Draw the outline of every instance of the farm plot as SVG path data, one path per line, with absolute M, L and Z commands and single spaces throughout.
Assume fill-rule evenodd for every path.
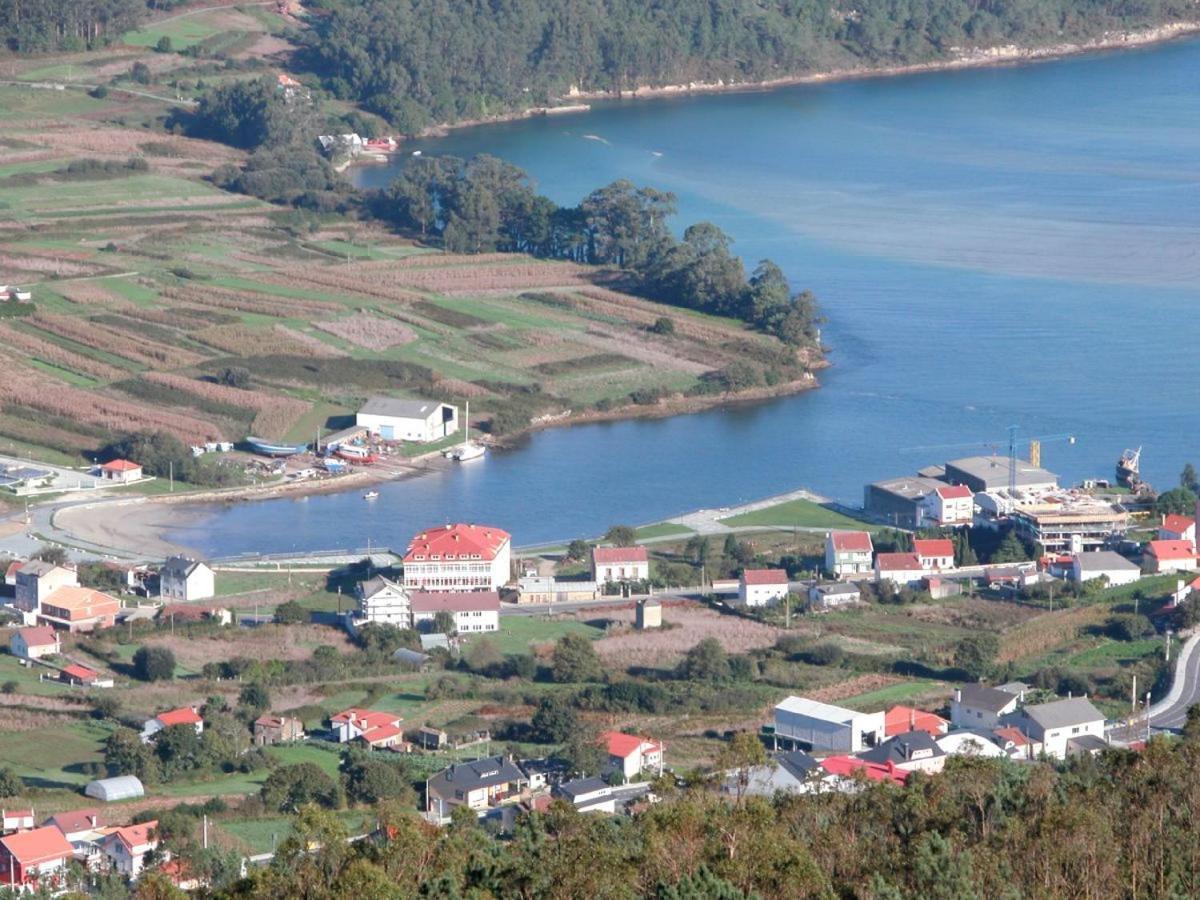
M 631 666 L 666 667 L 676 665 L 691 648 L 708 636 L 716 638 L 729 653 L 739 653 L 773 645 L 780 634 L 779 630 L 768 625 L 731 615 L 724 615 L 699 604 L 686 601 L 668 601 L 663 603 L 663 621 L 673 626 L 669 630 L 642 632 L 632 631 L 605 637 L 596 643 L 597 652 L 607 661 L 623 668 Z M 631 605 L 617 610 L 604 609 L 604 616 L 618 623 L 633 626 L 634 610 Z
M 388 319 L 362 312 L 336 319 L 313 322 L 314 327 L 341 338 L 358 347 L 373 351 L 382 351 L 416 340 L 416 333 L 410 328 L 393 319 Z

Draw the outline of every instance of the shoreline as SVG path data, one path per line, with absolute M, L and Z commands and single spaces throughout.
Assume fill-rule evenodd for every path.
M 655 86 L 646 85 L 617 91 L 605 90 L 581 91 L 573 88 L 560 98 L 565 103 L 560 106 L 542 106 L 486 117 L 428 126 L 411 138 L 397 137 L 398 145 L 417 140 L 445 137 L 456 131 L 547 116 L 591 112 L 590 101 L 611 101 L 657 99 L 708 94 L 760 92 L 795 86 L 962 70 L 1008 66 L 1051 61 L 1089 53 L 1142 48 L 1200 34 L 1200 22 L 1179 21 L 1135 31 L 1112 32 L 1091 40 L 1065 42 L 1038 47 L 1026 47 L 1010 44 L 987 48 L 958 49 L 956 55 L 941 60 L 886 66 L 862 66 L 831 69 L 756 81 L 704 82 Z M 343 171 L 380 164 L 377 159 L 351 159 L 344 166 Z

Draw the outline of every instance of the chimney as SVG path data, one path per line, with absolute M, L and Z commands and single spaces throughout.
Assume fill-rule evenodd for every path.
M 954 694 L 954 698 L 956 702 L 961 702 L 961 689 L 956 688 Z

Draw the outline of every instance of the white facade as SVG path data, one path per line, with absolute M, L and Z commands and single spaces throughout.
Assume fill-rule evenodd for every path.
M 10 639 L 10 652 L 18 658 L 35 659 L 57 654 L 61 652 L 61 645 L 58 632 L 51 628 L 41 628 L 19 629 L 13 633 Z
M 406 628 L 412 627 L 412 618 L 409 592 L 397 583 L 378 576 L 359 586 L 359 605 L 358 616 L 359 624 L 373 623 Z
M 365 428 L 372 434 L 384 440 L 404 441 L 426 443 L 436 442 L 459 431 L 458 411 L 456 406 L 433 401 L 415 401 L 373 396 L 356 415 L 356 425 Z
M 842 578 L 870 574 L 873 568 L 873 545 L 868 532 L 840 532 L 834 531 L 826 536 L 825 567 L 827 572 L 836 578 Z
M 592 576 L 594 581 L 598 583 L 629 582 L 646 581 L 649 577 L 649 562 L 647 550 L 641 547 L 619 548 L 598 548 L 592 550 Z
M 499 630 L 499 610 L 480 606 L 480 608 L 466 609 L 447 609 L 453 614 L 455 622 L 455 631 L 460 634 L 495 632 Z M 432 623 L 440 610 L 414 604 L 412 615 L 413 628 L 420 628 L 422 624 Z M 480 596 L 487 596 L 482 591 Z
M 170 557 L 159 572 L 160 597 L 181 602 L 192 602 L 211 598 L 215 596 L 215 576 L 213 570 L 204 562 L 192 560 L 182 557 Z
M 954 556 L 953 545 L 949 541 L 935 540 L 915 540 L 914 547 L 917 557 L 923 569 L 927 571 L 934 571 L 949 570 L 954 568 Z M 943 546 L 950 543 L 949 547 Z
M 933 527 L 942 526 L 946 527 L 969 526 L 974 522 L 974 496 L 966 486 L 949 486 L 934 491 L 919 500 L 918 515 L 918 527 Z
M 60 587 L 74 587 L 79 585 L 76 570 L 38 561 L 34 561 L 25 564 L 16 574 L 14 606 L 23 612 L 39 612 L 41 601 Z
M 1142 576 L 1140 568 L 1112 551 L 1078 553 L 1074 556 L 1072 567 L 1072 579 L 1082 583 L 1102 577 L 1107 578 L 1109 586 L 1116 586 L 1130 584 L 1139 580 Z
M 950 705 L 952 726 L 960 728 L 990 731 L 999 725 L 1003 717 L 1014 712 L 1021 700 L 1021 694 L 1007 692 L 981 685 L 968 685 L 956 691 Z
M 444 591 L 497 590 L 510 580 L 510 543 L 506 541 L 492 559 L 484 559 L 481 554 L 457 555 L 453 558 L 443 558 L 439 555 L 425 559 L 406 559 L 404 564 L 403 585 L 411 590 Z
M 1032 740 L 1041 744 L 1041 751 L 1047 756 L 1058 759 L 1066 759 L 1069 741 L 1086 736 L 1104 738 L 1104 716 L 1085 698 L 1072 698 L 1026 707 L 1020 716 L 1019 728 Z
M 747 570 L 742 575 L 739 581 L 738 601 L 748 607 L 760 607 L 772 605 L 782 601 L 789 592 L 789 582 L 786 572 L 782 570 Z
M 862 713 L 820 702 L 792 696 L 775 706 L 775 737 L 807 744 L 814 750 L 856 753 L 884 739 L 885 733 L 885 713 L 881 711 L 874 713 Z

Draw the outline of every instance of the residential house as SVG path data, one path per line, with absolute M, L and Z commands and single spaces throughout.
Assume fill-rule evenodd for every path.
M 608 765 L 621 773 L 628 780 L 640 774 L 662 775 L 664 766 L 665 747 L 663 743 L 640 736 L 611 731 L 601 733 L 600 740 L 608 755 Z
M 204 722 L 196 707 L 182 707 L 161 713 L 145 721 L 141 735 L 143 743 L 149 743 L 157 733 L 168 727 L 180 725 L 192 725 L 197 735 L 203 734 Z
M 305 734 L 303 725 L 300 719 L 291 716 L 264 714 L 257 718 L 253 724 L 253 741 L 256 746 L 267 746 L 304 740 Z
M 356 416 L 356 425 L 366 428 L 371 434 L 388 441 L 404 441 L 427 443 L 439 441 L 459 431 L 458 410 L 456 406 L 435 401 L 423 400 L 408 400 L 382 396 L 376 396 L 368 399 Z
M 215 579 L 214 572 L 206 563 L 182 556 L 173 556 L 168 558 L 159 571 L 159 591 L 160 597 L 181 602 L 192 602 L 212 598 L 215 594 Z
M 158 820 L 152 820 L 144 823 L 117 828 L 105 836 L 101 843 L 101 849 L 108 858 L 114 871 L 130 879 L 136 879 L 145 867 L 147 855 L 159 849 L 159 840 L 157 834 Z
M 45 826 L 30 830 L 17 832 L 0 838 L 0 884 L 11 889 L 30 892 L 44 890 L 52 893 L 63 887 L 66 865 L 74 857 L 74 849 L 57 827 Z
M 826 535 L 825 558 L 825 571 L 834 578 L 842 579 L 871 573 L 874 548 L 870 533 L 863 531 L 831 531 Z
M 58 588 L 42 599 L 37 618 L 39 622 L 72 632 L 89 632 L 114 626 L 121 605 L 120 601 L 113 597 L 100 591 L 85 587 L 66 586 Z
M 404 733 L 402 728 L 398 723 L 402 720 L 397 720 L 396 724 L 382 725 L 362 731 L 354 740 L 373 750 L 387 749 L 405 751 L 411 750 L 412 745 L 404 740 Z
M 437 592 L 420 591 L 409 594 L 413 628 L 421 628 L 427 624 L 431 625 L 439 612 L 448 612 L 453 615 L 456 633 L 463 634 L 499 631 L 500 598 L 497 591 Z
M 921 580 L 925 571 L 920 561 L 915 553 L 878 553 L 875 559 L 875 578 L 877 582 L 889 581 L 899 587 L 916 586 Z
M 1041 745 L 1041 751 L 1051 758 L 1064 759 L 1068 755 L 1070 742 L 1088 736 L 1104 738 L 1104 716 L 1085 696 L 1026 706 L 1018 713 L 1010 717 L 1007 723 L 1018 727 L 1023 734 Z M 1087 742 L 1082 747 L 1087 748 Z
M 934 738 L 940 749 L 949 756 L 965 756 L 981 758 L 991 758 L 1004 757 L 1006 753 L 991 735 L 985 732 L 979 732 L 967 730 L 958 730 Z
M 521 577 L 518 582 L 516 603 L 521 604 L 546 604 L 564 602 L 594 601 L 599 595 L 598 585 L 593 581 L 579 581 L 558 579 L 552 576 L 532 575 Z
M 495 527 L 459 523 L 421 532 L 410 543 L 403 560 L 403 586 L 409 590 L 458 592 L 467 591 L 497 591 L 511 579 L 511 535 Z
M 1196 518 L 1175 514 L 1162 516 L 1162 521 L 1159 527 L 1157 536 L 1159 540 L 1181 540 L 1189 542 L 1195 549 L 1196 545 Z
M 423 725 L 411 734 L 413 744 L 427 750 L 440 750 L 448 744 L 448 732 L 427 725 Z
M 15 574 L 15 584 L 14 607 L 24 612 L 37 613 L 43 599 L 56 590 L 62 587 L 78 586 L 77 574 L 74 569 L 56 565 L 42 560 L 32 560 L 23 564 Z
M 101 480 L 124 484 L 140 481 L 143 477 L 143 467 L 135 462 L 123 459 L 116 459 L 99 466 L 98 473 Z
M 827 788 L 830 776 L 815 757 L 803 750 L 775 753 L 767 765 L 751 767 L 744 775 L 737 773 L 728 774 L 722 786 L 723 792 L 733 794 L 740 792 L 744 795 L 772 797 L 778 793 L 797 794 L 815 793 Z
M 821 766 L 832 777 L 831 784 L 841 790 L 851 791 L 856 789 L 856 781 L 860 779 L 903 786 L 912 772 L 896 768 L 894 764 L 867 761 L 856 756 L 836 755 L 823 758 L 820 762 Z
M 1194 592 L 1200 590 L 1200 576 L 1187 581 L 1183 579 L 1177 579 L 1176 586 L 1171 595 L 1171 606 L 1176 606 L 1188 600 Z
M 777 748 L 781 738 L 790 745 L 803 744 L 816 751 L 830 751 L 856 753 L 883 740 L 885 736 L 884 712 L 862 713 L 800 697 L 790 696 L 776 706 L 774 712 L 774 735 Z
M 564 782 L 554 787 L 554 793 L 568 802 L 579 812 L 600 812 L 612 814 L 616 812 L 617 799 L 614 795 L 614 788 L 598 777 L 591 776 Z
M 47 818 L 42 825 L 56 827 L 64 836 L 73 848 L 75 859 L 90 871 L 99 868 L 103 856 L 100 846 L 100 842 L 107 831 L 103 817 L 98 808 L 86 808 L 58 813 Z
M 914 539 L 913 544 L 915 553 L 923 569 L 929 572 L 954 569 L 955 565 L 954 557 L 955 555 L 953 541 L 946 539 Z
M 59 680 L 72 686 L 87 687 L 99 686 L 104 679 L 100 672 L 79 664 L 70 664 L 60 670 Z
M 783 600 L 789 592 L 789 577 L 784 569 L 744 569 L 739 578 L 738 601 L 743 605 L 749 607 L 760 607 L 772 605 Z
M 528 785 L 528 780 L 522 771 L 507 757 L 497 756 L 478 760 L 453 764 L 426 781 L 426 811 L 436 816 L 439 821 L 448 818 L 455 807 L 464 806 L 477 811 L 484 811 L 489 807 L 519 797 Z
M 887 738 L 911 731 L 923 731 L 935 737 L 946 734 L 949 729 L 950 723 L 936 714 L 901 705 L 897 705 L 886 711 L 884 732 Z
M 58 655 L 61 651 L 60 633 L 50 626 L 32 626 L 17 629 L 11 634 L 9 642 L 9 648 L 12 655 L 25 659 L 37 659 L 52 655 Z
M 357 588 L 358 607 L 357 624 L 374 624 L 393 625 L 399 628 L 409 628 L 412 624 L 409 592 L 400 584 L 378 575 L 359 584 Z
M 1093 551 L 1074 554 L 1072 565 L 1072 579 L 1081 583 L 1104 577 L 1110 586 L 1130 584 L 1142 578 L 1141 568 L 1119 554 L 1112 551 Z
M 31 830 L 35 825 L 35 814 L 33 809 L 0 809 L 0 832 L 6 833 L 16 831 Z
M 850 582 L 833 582 L 829 583 L 815 583 L 808 588 L 808 607 L 810 611 L 818 612 L 835 609 L 855 604 L 861 601 L 861 591 L 857 584 Z
M 966 485 L 945 485 L 934 490 L 920 499 L 918 506 L 918 528 L 971 526 L 974 518 L 974 492 Z
M 662 603 L 655 597 L 646 597 L 637 602 L 635 610 L 635 627 L 639 630 L 644 630 L 661 628 L 663 623 L 662 614 Z
M 1197 567 L 1197 556 L 1194 544 L 1186 540 L 1176 539 L 1174 540 L 1155 540 L 1148 542 L 1145 551 L 1144 560 L 1152 573 L 1163 574 L 1178 571 L 1195 571 Z
M 978 684 L 970 684 L 957 689 L 951 702 L 951 721 L 955 728 L 992 730 L 1001 723 L 1002 718 L 1014 712 L 1022 699 L 1022 695 Z
M 865 762 L 894 767 L 894 769 L 905 772 L 920 771 L 930 774 L 940 773 L 945 766 L 946 754 L 938 745 L 933 736 L 922 730 L 906 732 L 892 737 L 875 747 L 858 754 L 859 758 Z
M 338 743 L 346 743 L 382 728 L 389 734 L 394 730 L 399 732 L 403 718 L 393 713 L 369 710 L 361 708 L 350 708 L 332 716 L 330 720 L 332 730 L 336 733 Z
M 592 549 L 592 579 L 598 584 L 622 582 L 641 582 L 649 579 L 649 560 L 646 547 L 636 547 L 596 547 Z

